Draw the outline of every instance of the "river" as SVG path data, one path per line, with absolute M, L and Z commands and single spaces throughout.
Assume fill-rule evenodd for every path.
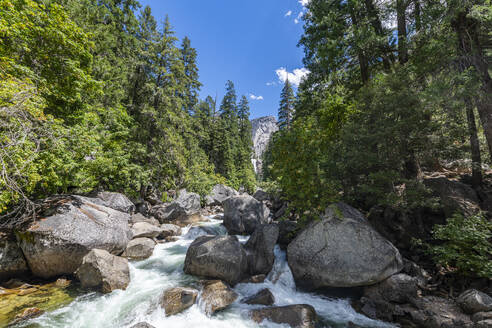
M 33 328 L 126 328 L 140 322 L 146 322 L 158 328 L 236 328 L 259 327 L 247 317 L 248 311 L 260 306 L 242 304 L 240 300 L 264 288 L 269 288 L 275 298 L 275 305 L 310 304 L 316 309 L 319 319 L 318 328 L 336 328 L 349 327 L 349 321 L 363 328 L 379 327 L 384 328 L 394 326 L 367 318 L 355 312 L 347 299 L 334 299 L 318 294 L 301 292 L 296 290 L 292 274 L 287 264 L 285 252 L 276 247 L 275 252 L 276 257 L 274 267 L 263 284 L 237 284 L 234 289 L 239 295 L 237 301 L 226 310 L 209 318 L 198 304 L 178 315 L 167 317 L 159 305 L 159 299 L 165 289 L 180 286 L 198 287 L 200 279 L 183 273 L 183 266 L 187 249 L 191 243 L 200 233 L 195 229 L 190 232 L 188 228 L 184 228 L 182 234 L 177 241 L 157 245 L 152 256 L 146 260 L 130 262 L 131 283 L 125 291 L 116 291 L 106 295 L 94 292 L 83 293 L 68 305 L 17 326 Z M 203 225 L 219 234 L 225 234 L 226 232 L 220 221 L 212 219 Z M 260 327 L 284 327 L 280 325 L 264 322 Z M 243 243 L 248 237 L 239 237 Z

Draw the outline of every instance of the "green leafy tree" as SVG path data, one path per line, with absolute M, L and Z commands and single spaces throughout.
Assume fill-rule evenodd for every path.
M 278 125 L 280 129 L 290 128 L 294 114 L 295 98 L 293 90 L 291 85 L 288 79 L 286 79 L 280 98 L 281 98 L 280 102 L 280 106 L 278 112 Z

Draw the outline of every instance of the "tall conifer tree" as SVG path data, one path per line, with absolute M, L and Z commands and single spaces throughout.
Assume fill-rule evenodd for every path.
M 278 113 L 278 124 L 280 129 L 290 128 L 294 112 L 295 98 L 293 90 L 291 85 L 288 79 L 286 79 L 281 95 L 280 105 Z

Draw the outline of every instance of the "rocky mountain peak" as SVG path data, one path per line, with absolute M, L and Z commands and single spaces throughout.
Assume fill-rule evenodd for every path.
M 269 141 L 271 137 L 274 132 L 278 131 L 277 121 L 275 117 L 271 116 L 266 116 L 255 119 L 251 121 L 252 125 L 252 138 L 254 150 L 254 154 L 252 159 L 255 171 L 257 173 L 261 172 L 262 164 L 262 156 L 266 149 Z

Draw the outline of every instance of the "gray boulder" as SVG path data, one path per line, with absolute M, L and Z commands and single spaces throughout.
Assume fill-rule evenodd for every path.
M 492 311 L 492 297 L 484 293 L 474 289 L 471 289 L 464 292 L 458 297 L 457 301 L 460 306 L 466 313 L 470 314 L 474 314 L 478 312 L 485 312 Z
M 492 311 L 488 312 L 480 312 L 473 314 L 471 318 L 473 322 L 477 322 L 487 320 L 492 320 Z
M 132 225 L 137 223 L 140 222 L 145 222 L 155 226 L 160 226 L 160 224 L 158 220 L 152 217 L 147 217 L 140 213 L 136 213 L 131 216 L 130 222 Z
M 22 251 L 15 240 L 8 239 L 6 235 L 0 234 L 0 281 L 7 280 L 13 277 L 18 277 L 23 275 L 27 273 L 28 269 L 27 264 Z
M 210 236 L 225 235 L 227 231 L 226 230 L 222 225 L 207 226 L 204 225 L 200 226 L 191 227 L 184 237 L 184 238 L 189 240 L 193 240 L 200 236 L 208 235 Z
M 178 198 L 172 202 L 159 205 L 153 207 L 151 212 L 160 223 L 168 223 L 177 220 L 181 218 L 190 216 L 199 212 L 201 208 L 200 201 L 200 196 L 195 193 L 189 193 L 185 190 L 181 190 Z
M 381 236 L 366 222 L 359 217 L 342 217 L 329 215 L 320 221 L 313 222 L 290 243 L 287 249 L 288 263 L 296 281 L 300 286 L 310 289 L 325 287 L 348 287 L 367 286 L 380 282 L 401 270 L 403 265 L 401 256 L 397 249 L 388 241 Z M 335 211 L 338 215 L 344 211 Z
M 186 256 L 184 266 L 184 272 L 191 275 L 195 275 L 215 279 L 220 279 L 225 281 L 232 285 L 238 283 L 246 275 L 247 265 L 247 255 L 236 236 L 200 236 L 189 246 Z
M 97 195 L 97 199 L 100 199 L 96 203 L 113 209 L 119 211 L 131 214 L 135 212 L 136 207 L 126 196 L 120 193 L 112 192 L 99 192 Z
M 487 319 L 485 320 L 484 320 L 476 322 L 475 327 L 476 328 L 492 328 L 492 319 Z
M 172 288 L 165 291 L 161 299 L 161 307 L 165 309 L 166 316 L 169 316 L 177 314 L 189 308 L 194 305 L 198 295 L 198 291 L 193 289 L 187 288 L 178 287 L 176 288 Z
M 218 311 L 222 310 L 226 308 L 234 302 L 239 296 L 228 286 L 219 280 L 205 282 L 202 292 L 200 296 L 200 302 L 204 308 L 207 315 L 211 315 Z
M 82 263 L 75 273 L 76 277 L 81 283 L 82 287 L 86 288 L 97 289 L 104 293 L 109 293 L 115 290 L 120 289 L 125 290 L 130 282 L 130 275 L 128 261 L 124 258 L 112 255 L 104 250 L 94 249 L 87 254 L 83 259 Z
M 126 249 L 121 256 L 124 257 L 135 260 L 141 260 L 151 257 L 156 244 L 155 241 L 149 238 L 136 238 L 129 242 Z
M 242 195 L 229 198 L 223 202 L 224 210 L 224 218 L 223 223 L 230 234 L 252 234 L 258 225 L 263 224 L 267 224 L 269 220 L 269 216 L 270 212 L 268 208 L 264 203 L 260 202 L 248 195 Z
M 179 236 L 181 233 L 181 229 L 179 226 L 172 224 L 163 224 L 159 227 L 161 228 L 161 232 L 159 236 L 157 237 L 164 239 L 168 237 L 175 236 Z
M 248 271 L 250 275 L 267 274 L 272 270 L 275 258 L 274 252 L 274 248 L 278 239 L 279 233 L 279 227 L 275 224 L 268 224 L 266 225 L 259 225 L 255 230 L 247 242 L 244 247 L 248 256 Z
M 265 320 L 267 320 L 279 324 L 286 324 L 293 328 L 314 328 L 317 317 L 315 309 L 311 305 L 304 304 L 300 305 L 293 305 L 278 307 L 272 307 L 252 310 L 250 313 L 251 317 L 255 322 L 260 323 Z
M 244 302 L 242 303 L 253 305 L 268 305 L 266 306 L 272 305 L 275 303 L 275 299 L 273 295 L 270 291 L 270 290 L 266 288 L 261 290 L 257 293 L 241 301 Z
M 473 215 L 480 211 L 480 206 L 479 208 L 480 201 L 476 192 L 471 186 L 457 181 L 450 180 L 445 177 L 436 177 L 434 178 L 430 178 L 424 179 L 424 185 L 432 190 L 435 196 L 439 197 L 445 213 L 447 217 L 451 216 L 457 212 L 463 213 L 466 215 Z
M 31 224 L 27 230 L 17 233 L 17 239 L 27 261 L 29 267 L 35 276 L 47 278 L 73 273 L 80 265 L 83 257 L 93 249 L 102 249 L 114 254 L 122 254 L 131 238 L 131 234 L 128 223 L 131 215 L 89 202 L 86 198 L 73 196 L 57 203 L 58 205 L 50 209 L 50 215 Z
M 228 198 L 240 195 L 237 191 L 230 187 L 220 184 L 214 186 L 211 193 L 207 196 L 205 201 L 207 206 L 221 206 L 224 201 Z
M 155 328 L 155 327 L 147 323 L 144 322 L 140 322 L 142 323 L 139 323 L 131 327 L 132 328 Z
M 146 222 L 138 222 L 133 225 L 132 230 L 131 228 L 133 238 L 140 238 L 144 237 L 151 238 L 155 238 L 161 234 L 162 232 L 161 228 Z

